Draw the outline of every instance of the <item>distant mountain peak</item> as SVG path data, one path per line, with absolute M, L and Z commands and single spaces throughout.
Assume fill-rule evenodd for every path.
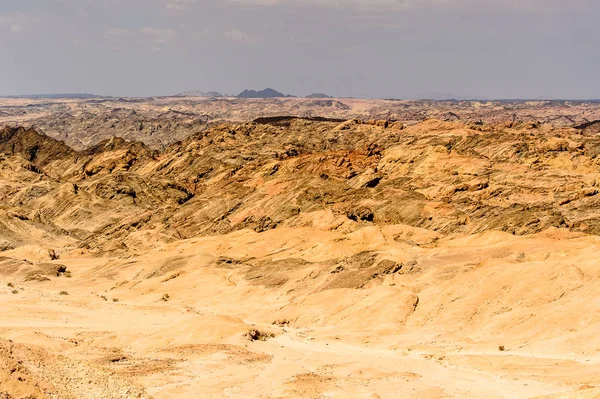
M 306 98 L 335 98 L 333 97 L 323 93 L 312 93 L 314 94 L 307 95 Z
M 186 97 L 204 97 L 215 98 L 224 97 L 224 95 L 218 92 L 214 91 L 205 92 L 197 90 L 189 90 L 191 91 L 186 91 L 179 94 L 177 94 L 177 96 Z
M 288 97 L 295 97 L 293 96 L 284 94 L 271 88 L 267 88 L 261 91 L 251 90 L 244 90 L 236 97 L 241 98 L 265 98 Z

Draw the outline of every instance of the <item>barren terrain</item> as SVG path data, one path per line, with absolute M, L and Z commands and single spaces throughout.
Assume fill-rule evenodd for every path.
M 430 119 L 499 125 L 526 123 L 540 123 L 555 127 L 577 127 L 600 119 L 600 102 L 580 101 L 444 101 L 422 100 L 387 100 L 343 98 L 280 98 L 258 99 L 185 97 L 158 97 L 152 98 L 32 99 L 0 99 L 0 125 L 33 127 L 40 132 L 63 142 L 75 149 L 81 150 L 115 136 L 130 140 L 143 142 L 154 149 L 162 149 L 171 144 L 222 122 L 244 123 L 258 118 L 279 116 L 314 117 L 337 119 L 385 120 L 398 121 L 410 125 Z
M 0 398 L 586 398 L 600 398 L 600 268 L 600 138 L 600 105 L 581 103 L 491 104 L 338 100 L 349 108 L 316 111 L 302 99 L 260 100 L 156 99 L 124 103 L 73 101 L 3 100 L 0 136 Z M 112 137 L 110 125 L 129 140 Z M 139 118 L 143 129 L 131 130 Z

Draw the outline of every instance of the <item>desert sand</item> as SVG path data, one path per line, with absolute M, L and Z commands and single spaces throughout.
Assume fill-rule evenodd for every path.
M 33 129 L 6 127 L 0 137 L 0 398 L 600 398 L 600 299 L 599 238 L 600 141 L 582 127 L 523 121 L 495 123 L 429 120 L 412 123 L 354 120 L 345 121 L 277 118 L 254 122 L 214 124 L 159 151 L 140 143 L 111 138 L 84 149 L 74 149 Z

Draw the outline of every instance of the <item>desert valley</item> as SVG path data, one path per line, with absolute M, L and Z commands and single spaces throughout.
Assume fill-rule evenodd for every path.
M 0 399 L 51 398 L 333 398 L 337 399 L 446 398 L 541 398 L 590 399 L 600 397 L 600 267 L 600 103 L 559 101 L 416 101 L 319 98 L 215 98 L 182 96 L 149 98 L 0 99 Z

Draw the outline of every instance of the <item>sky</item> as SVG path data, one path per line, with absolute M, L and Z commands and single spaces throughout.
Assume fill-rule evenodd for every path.
M 236 95 L 244 89 L 273 88 L 282 92 L 301 96 L 317 92 L 343 97 L 378 98 L 431 98 L 435 97 L 478 98 L 600 98 L 600 35 L 597 26 L 600 15 L 600 0 L 0 0 L 0 95 L 83 92 L 117 96 L 146 96 L 169 95 L 188 90 L 217 91 Z

